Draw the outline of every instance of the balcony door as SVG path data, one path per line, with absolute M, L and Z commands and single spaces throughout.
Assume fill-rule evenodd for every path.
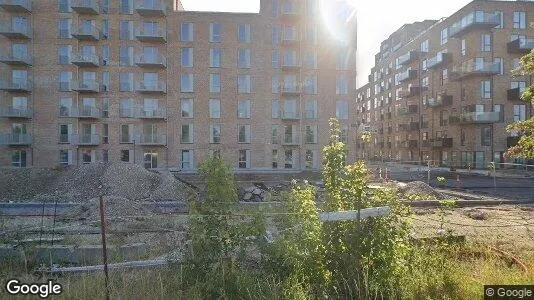
M 28 19 L 24 17 L 18 16 L 13 16 L 12 19 L 12 23 L 13 31 L 18 32 L 26 32 L 28 27 Z
M 12 73 L 12 80 L 14 85 L 19 86 L 24 86 L 26 85 L 28 76 L 27 75 L 27 71 L 25 70 L 13 70 Z
M 23 112 L 27 111 L 28 106 L 27 101 L 27 97 L 13 97 L 12 100 L 12 105 L 13 109 L 17 112 Z
M 82 76 L 82 80 L 84 87 L 89 88 L 89 87 L 93 88 L 92 87 L 96 81 L 96 73 L 94 72 L 84 72 Z
M 26 44 L 13 44 L 12 47 L 12 54 L 14 58 L 19 59 L 25 59 L 28 55 L 28 45 Z
M 82 50 L 81 53 L 84 58 L 88 58 L 94 56 L 96 54 L 96 50 L 95 46 L 89 46 L 85 45 L 87 46 L 83 46 L 81 50 Z
M 157 167 L 157 153 L 155 152 L 145 152 L 144 155 L 144 164 L 145 168 L 150 169 L 158 168 Z
M 155 47 L 143 47 L 143 56 L 145 61 L 151 62 L 156 60 L 157 54 L 157 48 Z
M 157 85 L 158 80 L 157 73 L 144 73 L 143 76 L 143 80 L 145 87 L 155 88 Z
M 18 123 L 13 123 L 12 126 L 12 135 L 16 137 L 21 137 L 27 135 L 27 128 L 26 124 Z
M 155 124 L 144 124 L 143 127 L 143 138 L 142 142 L 149 143 L 155 143 L 157 140 L 157 128 Z
M 157 35 L 158 29 L 158 23 L 156 22 L 144 22 L 143 27 L 145 36 L 146 35 L 154 36 Z

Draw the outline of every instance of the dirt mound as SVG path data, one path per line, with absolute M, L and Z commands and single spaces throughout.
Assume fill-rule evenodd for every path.
M 112 220 L 117 217 L 121 217 L 146 216 L 154 214 L 143 206 L 137 201 L 133 201 L 125 198 L 112 196 L 110 197 L 104 197 L 105 207 L 105 213 L 106 219 L 110 219 Z M 100 211 L 99 198 L 92 198 L 83 204 L 83 212 L 78 215 L 78 217 L 82 217 L 93 221 L 100 220 Z
M 414 181 L 406 184 L 406 185 L 399 187 L 399 191 L 404 197 L 402 198 L 408 198 L 412 195 L 418 195 L 424 198 L 423 200 L 433 200 L 431 199 L 424 199 L 427 198 L 434 198 L 438 200 L 443 200 L 447 198 L 445 195 L 436 191 L 425 182 L 418 181 Z
M 169 172 L 162 174 L 151 172 L 139 165 L 123 163 L 108 164 L 96 163 L 61 169 L 28 168 L 14 169 L 3 169 L 0 173 L 0 201 L 25 201 L 48 202 L 52 201 L 65 202 L 83 202 L 101 195 L 119 197 L 134 200 L 169 200 L 186 201 L 192 193 L 191 189 L 179 181 Z

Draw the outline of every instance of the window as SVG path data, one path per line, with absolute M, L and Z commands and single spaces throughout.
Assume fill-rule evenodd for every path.
M 316 94 L 318 93 L 317 82 L 317 75 L 309 75 L 305 77 L 304 84 L 304 93 L 309 95 L 312 94 Z
M 121 71 L 119 81 L 120 87 L 120 91 L 123 92 L 129 92 L 133 91 L 133 73 L 122 73 Z
M 515 89 L 518 88 L 521 95 L 525 90 L 526 88 L 526 82 L 524 81 L 511 81 L 510 87 L 511 89 Z
M 445 28 L 440 32 L 440 37 L 441 45 L 445 45 L 447 43 L 448 39 L 448 30 L 449 29 Z
M 251 93 L 251 76 L 249 75 L 238 75 L 238 93 Z
M 305 67 L 311 69 L 316 69 L 317 67 L 317 52 L 315 51 L 309 51 L 305 53 Z
M 120 49 L 120 66 L 133 66 L 133 54 L 134 50 L 133 47 L 121 46 Z
M 317 101 L 315 100 L 306 100 L 305 105 L 305 118 L 308 119 L 314 119 L 318 117 L 317 110 Z
M 277 50 L 273 50 L 272 53 L 272 68 L 275 69 L 279 69 L 280 67 L 280 52 Z
M 463 39 L 461 41 L 461 53 L 464 57 L 466 54 L 466 41 L 467 40 Z
M 108 39 L 109 37 L 109 20 L 105 19 L 103 19 L 101 23 L 102 39 Z
M 514 69 L 514 70 L 519 68 L 520 66 L 520 59 L 518 58 L 514 58 L 512 61 L 512 69 Z
M 184 67 L 193 67 L 193 48 L 187 47 L 189 48 L 181 48 L 181 66 Z
M 344 95 L 348 94 L 348 81 L 346 76 L 337 76 L 336 81 L 336 94 L 339 95 Z
M 120 13 L 123 14 L 133 14 L 133 0 L 120 0 Z
M 182 99 L 181 102 L 181 117 L 184 118 L 193 118 L 193 99 Z
M 181 169 L 184 170 L 192 170 L 194 167 L 194 163 L 193 165 L 194 159 L 193 150 L 182 150 L 181 153 Z
M 272 44 L 276 45 L 279 44 L 280 44 L 281 36 L 281 29 L 280 25 L 274 24 L 273 23 L 272 32 Z
M 70 0 L 58 0 L 58 12 L 63 13 L 69 13 L 72 11 L 71 7 Z
M 499 75 L 504 75 L 504 67 L 503 60 L 504 59 L 496 57 L 498 58 L 494 58 L 494 63 L 497 64 L 498 64 L 499 68 Z
M 150 169 L 157 168 L 157 153 L 152 151 L 148 150 L 148 152 L 144 152 L 143 156 L 144 158 L 144 166 L 146 169 Z
M 190 93 L 194 92 L 194 79 L 193 74 L 181 74 L 181 92 L 184 93 Z
M 317 45 L 318 36 L 317 33 L 317 27 L 314 25 L 308 25 L 306 28 L 306 39 L 307 43 L 313 45 Z
M 71 165 L 73 164 L 72 159 L 72 150 L 60 150 L 59 153 L 59 164 L 64 165 Z
M 283 52 L 282 63 L 283 66 L 287 66 L 292 67 L 298 66 L 298 62 L 297 51 L 293 50 L 287 50 Z
M 221 125 L 219 124 L 211 124 L 210 127 L 210 143 L 215 144 L 219 144 L 221 141 Z
M 305 156 L 305 168 L 307 169 L 311 169 L 316 168 L 315 157 L 315 151 L 311 150 L 306 150 Z
M 288 119 L 294 119 L 298 117 L 297 104 L 297 100 L 295 99 L 287 99 L 284 101 L 284 105 L 283 118 Z
M 271 106 L 271 110 L 272 118 L 275 119 L 280 118 L 280 101 L 278 100 L 272 100 Z
M 279 93 L 280 91 L 280 85 L 279 78 L 276 74 L 275 76 L 272 76 L 272 93 L 275 94 Z
M 194 139 L 193 128 L 193 124 L 182 124 L 181 127 L 181 143 L 193 143 Z
M 238 118 L 250 118 L 251 116 L 251 101 L 249 100 L 239 100 L 238 103 Z
M 221 52 L 220 48 L 211 48 L 210 51 L 210 68 L 220 68 L 221 66 Z
M 59 108 L 59 116 L 62 117 L 68 117 L 71 115 L 72 107 L 72 98 L 62 98 L 60 99 Z
M 109 124 L 105 123 L 103 124 L 102 125 L 102 140 L 103 144 L 109 144 Z
M 428 53 L 429 51 L 429 41 L 428 39 L 424 41 L 420 44 L 420 51 L 424 53 Z
M 340 141 L 346 144 L 348 143 L 348 125 L 341 125 L 340 128 L 341 132 L 340 137 Z
M 514 12 L 513 15 L 513 28 L 516 29 L 525 29 L 526 27 L 526 13 L 524 12 Z
M 490 52 L 492 47 L 491 35 L 489 34 L 482 34 L 481 37 L 481 52 Z
M 251 25 L 249 24 L 238 24 L 237 27 L 237 38 L 239 42 L 246 43 L 250 43 L 251 41 Z
M 238 168 L 243 169 L 250 168 L 250 150 L 239 150 L 238 153 Z
M 495 28 L 500 29 L 504 28 L 504 23 L 503 12 L 501 11 L 496 11 L 494 14 L 499 16 L 500 24 L 495 27 Z
M 194 24 L 192 23 L 182 23 L 181 26 L 181 41 L 184 42 L 190 42 L 194 41 Z
M 133 21 L 123 20 L 120 21 L 120 26 L 119 30 L 120 30 L 119 34 L 120 40 L 132 40 L 134 39 L 133 30 Z
M 489 80 L 485 80 L 481 81 L 480 89 L 480 93 L 481 99 L 491 99 L 491 81 Z
M 62 91 L 70 91 L 71 89 L 72 73 L 70 72 L 60 72 L 59 75 L 59 90 Z
M 221 116 L 221 109 L 220 100 L 216 99 L 210 99 L 209 102 L 209 114 L 210 118 L 220 118 Z
M 482 128 L 481 129 L 481 146 L 491 146 L 492 140 L 492 132 L 490 127 L 484 127 Z
M 129 98 L 124 98 L 126 99 L 120 99 L 120 108 L 119 106 L 120 112 L 120 117 L 123 118 L 131 118 L 135 117 L 135 104 L 134 100 Z
M 70 19 L 59 19 L 58 24 L 58 38 L 62 39 L 66 39 L 71 38 L 71 28 L 72 20 Z
M 348 118 L 348 102 L 345 100 L 340 100 L 336 101 L 336 118 L 340 120 L 347 120 Z
M 250 68 L 251 66 L 251 50 L 249 49 L 238 49 L 238 68 Z
M 109 118 L 109 98 L 102 98 L 102 117 L 105 118 Z
M 272 157 L 271 155 L 272 159 L 272 167 L 273 169 L 277 169 L 278 167 L 278 151 L 277 149 L 273 149 L 272 152 Z
M 220 74 L 210 74 L 210 93 L 220 93 L 220 89 L 221 85 L 220 80 Z
M 212 42 L 221 42 L 221 27 L 220 23 L 210 23 L 210 36 L 209 41 Z
M 445 82 L 448 78 L 448 69 L 443 69 L 441 73 L 440 80 L 441 78 L 441 86 L 443 86 Z
M 514 113 L 514 120 L 515 122 L 520 121 L 525 121 L 526 119 L 526 105 L 522 104 L 518 105 L 514 105 L 513 109 Z
M 58 48 L 58 64 L 63 65 L 71 64 L 70 63 L 71 54 L 72 50 L 72 46 L 70 45 L 59 45 Z
M 271 144 L 278 144 L 279 142 L 278 130 L 278 126 L 276 125 L 271 125 Z
M 422 79 L 422 87 L 428 87 L 429 83 L 429 77 L 427 76 L 423 78 Z
M 317 136 L 318 130 L 317 125 L 306 125 L 305 128 L 305 143 L 308 144 L 313 144 L 317 143 Z
M 298 40 L 297 29 L 297 27 L 293 25 L 283 25 L 283 32 L 282 30 L 283 37 L 282 37 L 284 41 L 294 41 Z
M 121 161 L 131 163 L 135 162 L 134 161 L 134 155 L 133 150 L 127 150 L 123 149 L 122 151 L 121 149 L 121 158 L 120 156 Z
M 250 125 L 238 125 L 238 143 L 250 143 L 250 134 L 251 136 L 250 129 Z
M 71 138 L 73 133 L 73 129 L 72 124 L 60 124 L 59 127 L 59 143 L 71 143 Z
M 294 150 L 285 150 L 284 153 L 284 168 L 286 169 L 290 169 L 294 168 L 295 162 L 295 157 L 293 151 Z

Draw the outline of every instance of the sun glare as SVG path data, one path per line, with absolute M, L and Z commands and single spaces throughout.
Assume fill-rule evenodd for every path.
M 351 41 L 355 35 L 356 22 L 356 0 L 320 0 L 320 9 L 323 21 L 332 36 L 337 40 L 342 42 Z

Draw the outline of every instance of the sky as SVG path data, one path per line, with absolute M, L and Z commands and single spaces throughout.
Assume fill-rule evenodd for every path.
M 357 58 L 358 76 L 357 83 L 358 87 L 367 83 L 367 76 L 374 64 L 374 56 L 379 51 L 380 43 L 401 26 L 407 23 L 411 23 L 428 19 L 433 19 L 437 20 L 449 16 L 471 1 L 472 0 L 449 0 L 443 1 L 425 0 L 345 0 L 356 8 L 358 20 L 358 49 Z M 185 10 L 208 11 L 253 12 L 259 12 L 260 0 L 181 0 Z M 323 1 L 333 1 L 331 0 L 320 0 Z

